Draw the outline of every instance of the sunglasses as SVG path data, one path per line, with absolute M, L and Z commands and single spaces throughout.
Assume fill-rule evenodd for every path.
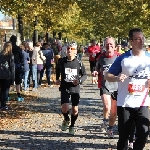
M 72 47 L 68 47 L 67 50 L 76 50 L 76 49 Z

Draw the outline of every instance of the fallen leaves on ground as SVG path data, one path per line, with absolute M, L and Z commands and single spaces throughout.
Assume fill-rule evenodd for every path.
M 29 108 L 25 106 L 28 101 L 34 100 L 38 97 L 37 96 L 35 93 L 29 94 L 23 94 L 23 95 L 25 99 L 25 101 L 21 102 L 16 101 L 16 99 L 17 97 L 15 92 L 10 92 L 9 96 L 10 98 L 10 100 L 8 102 L 8 106 L 10 109 L 6 111 L 0 111 L 0 119 L 1 119 L 0 123 L 0 127 L 1 129 L 5 127 L 6 128 L 12 124 L 18 121 L 18 119 L 25 118 L 30 118 L 30 116 L 35 112 L 30 112 Z

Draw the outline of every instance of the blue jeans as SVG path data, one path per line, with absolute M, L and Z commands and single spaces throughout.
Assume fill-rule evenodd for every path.
M 6 101 L 8 100 L 8 96 L 10 87 L 11 81 L 10 79 L 6 80 L 8 79 L 0 79 L 0 89 L 1 87 L 0 93 L 0 97 L 1 107 L 5 107 L 6 105 Z
M 36 65 L 32 65 L 32 70 L 33 82 L 34 86 L 33 84 L 33 88 L 37 88 L 38 87 L 37 82 L 37 63 Z
M 24 88 L 26 91 L 28 86 L 29 88 L 28 82 L 27 84 L 28 81 L 29 71 L 25 71 L 24 74 Z
M 48 85 L 52 84 L 50 82 L 51 70 L 51 66 L 44 66 L 40 73 L 40 79 L 39 84 L 41 84 L 42 78 L 44 75 L 44 71 L 46 68 L 46 76 Z

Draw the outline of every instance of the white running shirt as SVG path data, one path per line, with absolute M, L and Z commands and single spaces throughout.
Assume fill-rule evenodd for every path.
M 133 52 L 129 50 L 129 51 L 123 54 L 115 60 L 115 61 L 110 68 L 108 72 L 117 76 L 121 73 L 126 75 L 127 77 L 128 78 L 123 81 L 125 82 L 118 82 L 118 91 L 117 102 L 117 106 L 128 107 L 134 108 L 136 107 L 145 106 L 149 106 L 150 103 L 149 94 L 148 95 L 149 90 L 147 82 L 148 79 L 150 79 L 150 53 L 143 51 L 143 55 L 141 57 L 135 56 L 131 53 Z

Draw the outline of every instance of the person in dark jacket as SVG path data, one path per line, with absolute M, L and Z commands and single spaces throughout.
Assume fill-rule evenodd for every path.
M 25 91 L 29 90 L 28 80 L 27 82 L 29 74 L 29 65 L 30 61 L 29 52 L 28 54 L 25 50 L 25 46 L 22 44 L 21 43 L 20 47 L 22 50 L 23 57 L 24 63 L 24 71 L 23 69 L 24 73 L 23 71 L 24 86 L 24 91 L 27 92 Z
M 32 68 L 32 62 L 33 48 L 33 42 L 32 41 L 28 41 L 26 45 L 26 51 L 29 55 L 30 61 L 29 65 L 29 69 L 28 82 L 28 86 L 30 89 L 31 78 L 33 82 L 35 81 L 33 81 Z M 35 84 L 36 83 L 34 83 L 34 84 Z
M 52 86 L 50 81 L 51 73 L 51 60 L 53 59 L 54 55 L 53 51 L 48 44 L 49 43 L 44 43 L 43 45 L 43 49 L 45 50 L 42 50 L 43 54 L 46 58 L 46 63 L 44 65 L 42 70 L 41 71 L 40 79 L 39 84 L 40 86 L 41 84 L 42 78 L 44 74 L 45 68 L 46 70 L 46 75 L 48 86 L 51 87 Z
M 12 46 L 10 42 L 6 42 L 4 45 L 3 49 L 0 53 L 0 61 L 2 61 L 2 58 L 8 60 L 9 63 L 8 68 L 10 72 L 11 73 L 7 76 L 6 74 L 4 77 L 4 73 L 2 70 L 0 73 L 1 75 L 2 73 L 3 77 L 0 75 L 0 101 L 1 103 L 0 110 L 4 111 L 9 109 L 6 103 L 8 99 L 9 89 L 10 89 L 10 85 L 14 83 L 15 73 L 14 61 L 14 57 L 12 53 Z
M 78 114 L 78 107 L 80 96 L 80 84 L 81 84 L 86 80 L 87 76 L 83 63 L 79 61 L 76 57 L 77 51 L 77 46 L 75 43 L 71 43 L 67 48 L 67 57 L 61 58 L 59 59 L 58 64 L 56 70 L 56 83 L 59 84 L 60 84 L 61 97 L 62 113 L 64 117 L 64 121 L 63 121 L 61 129 L 64 131 L 66 131 L 69 125 L 69 127 L 69 134 L 70 134 L 74 135 L 75 133 L 74 125 L 76 120 L 77 120 Z M 71 95 L 72 108 L 71 121 L 70 127 L 69 124 L 70 123 L 69 112 L 69 99 Z M 59 78 L 60 76 L 61 73 L 61 84 Z
M 18 38 L 14 35 L 13 34 L 10 38 L 10 42 L 12 43 L 12 52 L 14 56 L 15 70 L 15 80 L 17 95 L 17 99 L 18 101 L 22 101 L 25 99 L 21 96 L 20 91 L 20 85 L 22 82 L 23 66 L 23 58 L 22 51 L 20 47 L 16 45 L 17 39 Z

